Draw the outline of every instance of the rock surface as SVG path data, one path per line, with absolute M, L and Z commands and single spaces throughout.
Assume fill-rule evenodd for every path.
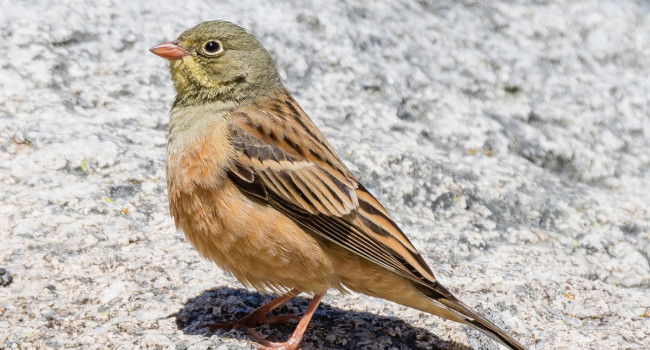
M 650 78 L 650 5 L 643 1 L 441 1 L 303 2 L 183 1 L 168 3 L 118 1 L 1 1 L 0 25 L 0 265 L 13 276 L 13 282 L 0 289 L 0 349 L 82 348 L 87 349 L 253 349 L 253 343 L 243 331 L 209 333 L 200 325 L 241 316 L 272 297 L 243 289 L 234 279 L 199 257 L 169 219 L 164 176 L 167 117 L 173 94 L 166 63 L 146 50 L 203 20 L 225 19 L 251 30 L 271 53 L 287 86 L 361 180 L 391 212 L 443 282 L 460 297 L 533 349 L 650 349 Z M 464 327 L 387 302 L 360 295 L 330 293 L 304 336 L 303 349 L 496 349 L 494 342 Z M 259 327 L 261 334 L 283 341 L 290 335 L 293 325 Z M 308 300 L 300 297 L 279 312 L 302 312 Z

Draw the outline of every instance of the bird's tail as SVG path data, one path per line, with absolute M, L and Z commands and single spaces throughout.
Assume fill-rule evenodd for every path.
M 430 297 L 433 302 L 431 313 L 438 314 L 456 322 L 471 326 L 512 350 L 527 350 L 524 346 L 511 337 L 491 322 L 464 304 L 452 295 L 443 296 L 432 289 Z M 447 312 L 440 312 L 443 310 Z

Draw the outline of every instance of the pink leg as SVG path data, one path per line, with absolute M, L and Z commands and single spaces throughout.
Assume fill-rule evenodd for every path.
M 294 315 L 287 315 L 271 317 L 266 317 L 267 314 L 296 296 L 301 293 L 299 290 L 294 289 L 278 297 L 266 304 L 253 311 L 252 313 L 235 322 L 223 323 L 216 323 L 203 325 L 202 328 L 208 328 L 212 331 L 219 329 L 248 328 L 254 327 L 260 323 L 272 323 L 285 322 L 291 319 L 297 319 L 298 317 Z
M 281 343 L 275 343 L 264 340 L 254 329 L 250 329 L 249 333 L 259 341 L 261 345 L 257 346 L 259 350 L 297 350 L 302 339 L 305 331 L 310 321 L 320 302 L 327 292 L 315 295 L 302 317 L 292 336 L 287 342 Z

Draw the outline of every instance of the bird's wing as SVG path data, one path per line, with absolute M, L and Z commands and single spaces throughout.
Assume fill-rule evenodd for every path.
M 287 92 L 276 98 L 270 98 L 255 106 L 242 107 L 230 114 L 229 135 L 237 153 L 235 162 L 230 166 L 229 176 L 243 191 L 260 199 L 291 217 L 310 232 L 337 244 L 344 248 L 424 286 L 438 290 L 443 296 L 452 295 L 437 282 L 431 271 L 418 252 L 381 205 L 356 179 L 334 152 L 321 133 Z

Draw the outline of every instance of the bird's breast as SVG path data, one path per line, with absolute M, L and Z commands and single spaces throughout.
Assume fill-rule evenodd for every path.
M 234 158 L 234 149 L 229 140 L 228 131 L 228 118 L 224 112 L 210 110 L 203 107 L 183 107 L 172 111 L 170 118 L 170 127 L 167 152 L 167 179 L 169 192 L 178 191 L 189 193 L 198 186 L 215 190 L 221 186 L 226 176 L 226 169 Z

